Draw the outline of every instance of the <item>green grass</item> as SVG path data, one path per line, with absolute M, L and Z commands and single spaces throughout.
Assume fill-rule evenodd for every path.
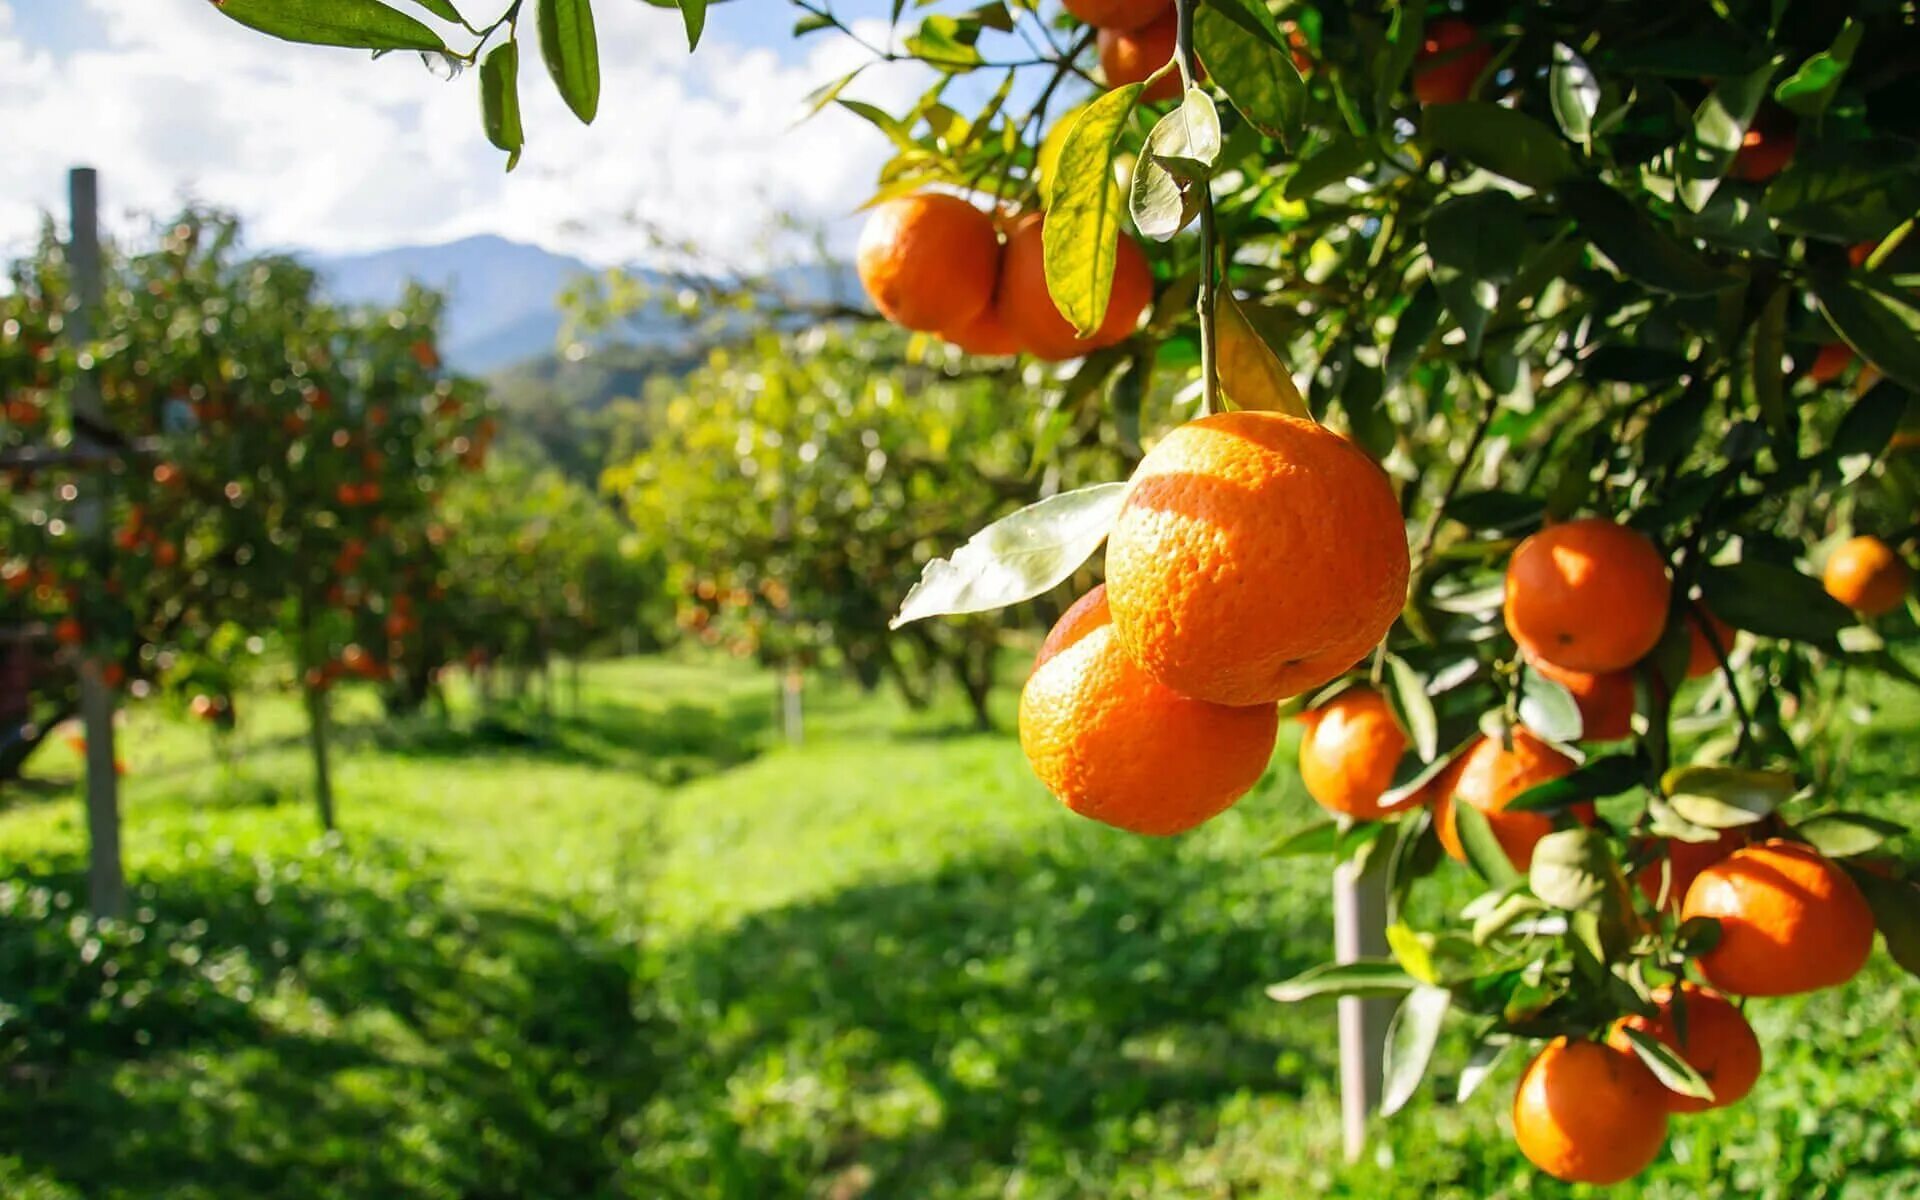
M 555 717 L 382 725 L 368 697 L 349 697 L 339 771 L 342 839 L 317 839 L 293 710 L 273 697 L 248 698 L 240 762 L 216 764 L 205 732 L 147 708 L 126 729 L 128 854 L 141 920 L 100 936 L 70 917 L 81 888 L 79 807 L 59 780 L 76 766 L 65 746 L 44 754 L 43 780 L 0 812 L 0 1001 L 0 1063 L 0 1196 L 33 1198 L 480 1197 L 1466 1197 L 1581 1196 L 1531 1172 L 1502 1132 L 1513 1063 L 1463 1108 L 1437 1102 L 1462 1060 L 1453 1041 L 1421 1100 L 1381 1128 L 1374 1159 L 1348 1168 L 1338 1154 L 1331 1004 L 1282 1010 L 1259 991 L 1329 952 L 1328 881 L 1319 863 L 1261 857 L 1261 847 L 1310 816 L 1283 763 L 1248 801 L 1196 834 L 1169 842 L 1130 838 L 1065 814 L 1030 780 L 1012 737 L 971 733 L 958 707 L 917 714 L 834 688 L 811 694 L 807 745 L 778 745 L 771 679 L 730 667 L 633 660 L 590 668 L 581 707 Z M 1753 1007 L 1770 1059 L 1764 1083 L 1743 1106 L 1676 1124 L 1670 1154 L 1627 1196 L 1920 1197 L 1920 989 L 1879 956 L 1846 990 Z M 1913 814 L 1920 714 L 1902 707 L 1861 739 L 1853 786 L 1894 795 Z

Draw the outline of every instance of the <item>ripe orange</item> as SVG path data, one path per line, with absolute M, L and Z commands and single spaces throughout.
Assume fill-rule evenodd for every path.
M 1101 29 L 1097 37 L 1097 50 L 1105 83 L 1110 89 L 1144 81 L 1174 58 L 1177 47 L 1177 21 L 1174 7 L 1169 4 L 1158 18 L 1135 30 Z M 1182 81 L 1176 68 L 1140 94 L 1140 103 L 1155 103 L 1178 97 L 1182 91 Z
M 1582 741 L 1614 741 L 1629 737 L 1632 732 L 1631 719 L 1637 706 L 1633 673 L 1625 670 L 1595 673 L 1566 670 L 1542 659 L 1530 659 L 1530 663 L 1540 674 L 1564 687 L 1574 699 L 1582 718 Z
M 1408 741 L 1385 699 L 1371 688 L 1357 687 L 1344 692 L 1326 704 L 1302 715 L 1307 728 L 1298 750 L 1298 766 L 1306 791 L 1325 809 L 1367 821 L 1382 817 L 1381 796 L 1389 788 Z
M 865 290 L 883 316 L 904 328 L 925 331 L 960 328 L 982 312 L 992 300 L 999 257 L 999 241 L 991 216 L 962 199 L 942 193 L 926 192 L 891 200 L 876 208 L 866 223 L 857 250 L 857 270 Z
M 1653 543 L 1642 534 L 1604 518 L 1593 517 L 1551 526 L 1525 539 L 1512 555 L 1506 573 L 1504 615 L 1508 630 L 1527 657 L 1582 672 L 1618 671 L 1631 666 L 1660 642 L 1667 616 L 1670 590 L 1665 564 Z
M 994 311 L 1005 328 L 1026 352 L 1047 361 L 1064 361 L 1122 341 L 1131 334 L 1152 302 L 1153 284 L 1151 269 L 1137 243 L 1125 233 L 1117 233 L 1116 260 L 1107 313 L 1100 326 L 1090 338 L 1081 339 L 1055 305 L 1046 287 L 1042 218 L 1034 214 L 1018 222 L 1007 237 Z
M 1823 585 L 1829 594 L 1846 606 L 1866 616 L 1881 616 L 1897 608 L 1905 601 L 1911 582 L 1911 572 L 1903 560 L 1884 542 L 1873 536 L 1858 536 L 1849 540 L 1833 551 L 1823 569 Z
M 1701 1075 L 1715 1096 L 1711 1101 L 1668 1091 L 1665 1098 L 1669 1112 L 1694 1113 L 1732 1105 L 1748 1094 L 1760 1075 L 1763 1053 L 1753 1029 L 1738 1008 L 1718 992 L 1690 983 L 1683 983 L 1680 1002 L 1676 1005 L 1671 988 L 1661 988 L 1653 994 L 1660 1011 L 1656 1017 L 1629 1016 L 1618 1023 L 1609 1038 L 1609 1044 L 1631 1053 L 1623 1028 L 1633 1028 L 1649 1034 L 1673 1050 Z
M 54 630 L 55 639 L 60 645 L 71 646 L 80 644 L 84 639 L 84 630 L 79 620 L 72 616 L 66 616 L 56 623 Z
M 1128 654 L 1158 680 L 1188 696 L 1234 705 L 1270 702 L 1324 684 L 1350 667 L 1384 637 L 1404 604 L 1409 565 L 1404 523 L 1388 477 L 1362 450 L 1313 422 L 1266 411 L 1243 411 L 1205 416 L 1174 429 L 1147 454 L 1134 473 L 1108 542 L 1107 569 L 1116 630 Z
M 1728 172 L 1731 177 L 1747 182 L 1759 183 L 1768 181 L 1785 169 L 1797 150 L 1797 134 L 1791 129 L 1770 132 L 1751 127 L 1743 136 L 1741 147 L 1736 153 Z
M 1536 843 L 1554 829 L 1554 819 L 1544 812 L 1506 812 L 1507 805 L 1533 787 L 1568 774 L 1575 768 L 1574 762 L 1523 727 L 1511 730 L 1511 750 L 1496 738 L 1480 737 L 1459 761 L 1451 786 L 1439 794 L 1435 810 L 1436 831 L 1445 852 L 1457 861 L 1467 861 L 1458 834 L 1454 803 L 1468 803 L 1485 815 L 1498 842 L 1517 870 L 1528 871 Z M 1593 805 L 1581 804 L 1571 810 L 1578 819 L 1590 823 L 1593 818 Z
M 1516 1091 L 1512 1114 L 1516 1143 L 1530 1161 L 1559 1180 L 1607 1185 L 1621 1182 L 1643 1171 L 1659 1153 L 1668 1132 L 1667 1091 L 1633 1053 L 1605 1044 L 1559 1038 L 1549 1043 L 1529 1064 Z
M 941 335 L 943 339 L 966 353 L 986 357 L 1009 357 L 1020 352 L 1019 342 L 1001 320 L 995 306 L 991 304 L 969 322 L 957 328 L 943 331 Z
M 1694 843 L 1673 839 L 1659 839 L 1663 852 L 1638 870 L 1635 881 L 1649 904 L 1659 906 L 1669 912 L 1678 912 L 1693 883 L 1702 872 L 1748 844 L 1748 835 L 1738 830 L 1726 830 L 1711 842 Z M 1660 905 L 1663 886 L 1665 891 L 1665 905 Z
M 1083 23 L 1102 29 L 1129 31 L 1141 29 L 1172 10 L 1171 0 L 1065 0 L 1066 11 Z
M 1739 850 L 1701 872 L 1688 890 L 1682 909 L 1682 918 L 1709 917 L 1720 921 L 1719 942 L 1697 960 L 1703 976 L 1718 988 L 1740 995 L 1771 996 L 1795 994 L 1843 984 L 1862 968 L 1871 950 L 1875 928 L 1873 916 L 1859 889 L 1843 869 L 1808 846 L 1781 840 L 1772 840 Z
M 1807 370 L 1807 378 L 1820 386 L 1830 383 L 1842 375 L 1855 360 L 1855 353 L 1846 343 L 1835 341 L 1821 346 Z
M 1415 96 L 1423 106 L 1456 103 L 1468 98 L 1473 84 L 1493 56 L 1491 49 L 1479 40 L 1475 27 L 1461 18 L 1447 17 L 1429 24 L 1420 50 L 1416 56 L 1412 79 Z
M 1719 656 L 1715 651 L 1716 644 L 1720 654 L 1731 655 L 1737 631 L 1709 611 L 1689 609 L 1686 620 L 1689 634 L 1689 655 L 1686 677 L 1690 679 L 1703 677 L 1719 669 Z M 1703 625 L 1699 612 L 1705 612 L 1705 620 Z M 1708 640 L 1707 630 L 1712 632 L 1712 642 Z
M 1020 699 L 1019 724 L 1021 746 L 1039 779 L 1073 811 L 1116 827 L 1145 834 L 1170 835 L 1190 829 L 1227 809 L 1259 780 L 1271 756 L 1279 721 L 1273 704 L 1234 708 L 1192 699 L 1164 687 L 1134 665 L 1118 646 L 1103 585 L 1088 593 L 1063 615 L 1049 634 Z

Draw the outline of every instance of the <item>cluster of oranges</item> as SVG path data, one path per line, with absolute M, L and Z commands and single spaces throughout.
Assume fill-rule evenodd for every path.
M 971 355 L 1006 356 L 1024 352 L 1045 361 L 1065 361 L 1120 342 L 1132 334 L 1152 302 L 1153 278 L 1147 259 L 1134 239 L 1119 233 L 1107 313 L 1099 328 L 1083 339 L 1053 303 L 1046 284 L 1042 215 L 1028 214 L 1004 222 L 956 195 L 924 192 L 887 201 L 873 210 L 857 247 L 857 269 L 864 288 L 879 312 L 896 326 L 937 335 Z
M 1065 9 L 1077 19 L 1096 30 L 1096 46 L 1104 80 L 1110 88 L 1143 82 L 1171 62 L 1177 47 L 1177 14 L 1172 0 L 1066 0 Z M 1169 72 L 1143 91 L 1140 98 L 1146 102 L 1161 102 L 1179 95 L 1182 84 L 1177 73 Z

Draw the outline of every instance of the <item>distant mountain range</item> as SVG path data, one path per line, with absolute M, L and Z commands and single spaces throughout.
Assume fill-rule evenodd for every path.
M 399 247 L 356 255 L 307 255 L 334 299 L 348 303 L 391 303 L 411 280 L 443 292 L 449 297 L 441 350 L 449 365 L 470 374 L 485 374 L 555 354 L 562 321 L 556 298 L 571 280 L 594 270 L 578 259 L 489 234 L 438 245 Z M 844 267 L 815 266 L 784 271 L 777 281 L 786 294 L 811 301 L 858 295 Z M 609 343 L 669 349 L 685 346 L 689 336 L 686 326 L 666 313 L 648 312 L 626 322 Z M 640 271 L 642 279 L 659 277 Z

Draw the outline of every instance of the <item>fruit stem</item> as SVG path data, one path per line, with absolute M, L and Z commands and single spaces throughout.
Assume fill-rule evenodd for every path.
M 1914 228 L 1914 218 L 1910 217 L 1879 243 L 1866 259 L 1864 265 L 1868 271 L 1877 271 L 1881 266 L 1901 245 Z
M 1215 223 L 1210 181 L 1202 183 L 1199 219 L 1202 260 L 1199 291 L 1196 304 L 1200 330 L 1200 352 L 1203 381 L 1201 416 L 1207 416 L 1219 411 L 1215 319 L 1217 296 L 1218 237 Z M 1185 90 L 1194 89 L 1199 72 L 1193 37 L 1193 23 L 1197 0 L 1176 0 L 1176 58 Z

